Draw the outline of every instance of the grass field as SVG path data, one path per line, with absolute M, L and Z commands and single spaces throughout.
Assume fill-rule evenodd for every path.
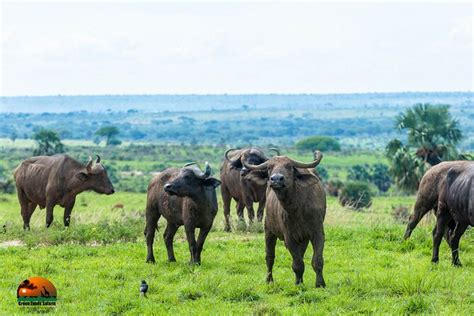
M 414 197 L 377 197 L 370 209 L 358 213 L 341 207 L 334 198 L 330 198 L 326 220 L 325 275 L 327 289 L 314 289 L 315 275 L 310 265 L 311 247 L 305 255 L 306 268 L 303 286 L 295 286 L 290 256 L 280 241 L 277 246 L 277 256 L 274 271 L 275 284 L 265 284 L 265 270 L 263 228 L 259 223 L 246 228 L 234 221 L 235 230 L 231 233 L 223 232 L 223 218 L 221 206 L 213 229 L 206 242 L 201 266 L 190 266 L 187 245 L 182 227 L 174 240 L 178 263 L 167 263 L 162 237 L 163 221 L 157 235 L 155 253 L 157 264 L 145 264 L 146 248 L 143 235 L 145 194 L 117 193 L 111 196 L 84 193 L 78 197 L 70 229 L 62 228 L 62 208 L 56 208 L 54 226 L 44 229 L 45 210 L 37 210 L 32 219 L 32 229 L 28 232 L 22 231 L 18 205 L 15 195 L 0 194 L 0 223 L 6 223 L 6 231 L 0 232 L 0 314 L 9 314 L 45 311 L 16 306 L 16 288 L 23 279 L 37 275 L 45 277 L 52 281 L 58 289 L 58 306 L 49 312 L 64 314 L 138 314 L 312 314 L 370 313 L 381 314 L 427 313 L 440 314 L 471 314 L 474 307 L 474 235 L 470 229 L 461 241 L 461 257 L 464 267 L 455 269 L 450 263 L 450 253 L 444 241 L 441 248 L 440 264 L 430 264 L 432 218 L 425 219 L 415 231 L 411 240 L 403 241 L 404 224 L 395 222 L 390 213 L 392 205 L 412 205 Z M 138 289 L 141 279 L 146 279 L 150 287 L 148 299 L 140 298 Z M 125 210 L 111 210 L 115 203 L 124 203 Z

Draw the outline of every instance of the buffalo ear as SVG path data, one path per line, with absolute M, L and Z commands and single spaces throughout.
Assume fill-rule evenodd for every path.
M 214 178 L 208 178 L 204 180 L 204 185 L 206 186 L 210 186 L 214 188 L 217 188 L 221 183 L 222 182 Z
M 258 185 L 266 185 L 268 180 L 268 175 L 266 171 L 255 170 L 253 171 L 252 171 L 247 175 L 245 177 L 252 182 L 256 183 Z
M 319 181 L 318 177 L 311 172 L 308 171 L 303 173 L 301 172 L 296 168 L 294 168 L 294 173 L 295 179 L 297 182 L 301 187 L 305 187 L 313 185 L 319 182 Z
M 88 174 L 84 172 L 80 172 L 76 174 L 75 177 L 79 179 L 79 180 L 84 182 L 87 181 L 88 177 Z

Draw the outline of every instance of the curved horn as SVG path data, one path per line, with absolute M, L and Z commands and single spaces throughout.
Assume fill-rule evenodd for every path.
M 275 152 L 277 156 L 280 156 L 280 151 L 276 148 L 270 148 L 268 149 Z
M 91 156 L 89 156 L 89 160 L 87 164 L 86 165 L 86 169 L 88 173 L 91 173 L 92 171 L 92 165 L 93 161 Z
M 191 162 L 187 163 L 182 167 L 185 168 L 192 165 L 196 165 L 198 163 L 194 162 Z
M 100 163 L 101 159 L 101 157 L 100 156 L 96 154 L 96 156 L 97 158 L 95 163 Z
M 319 151 L 315 151 L 314 154 L 314 161 L 310 163 L 305 163 L 294 160 L 290 158 L 289 158 L 291 162 L 292 162 L 294 167 L 299 168 L 313 168 L 317 166 L 320 162 L 323 156 L 321 152 Z
M 235 150 L 239 150 L 236 148 L 231 148 L 227 150 L 226 151 L 224 155 L 225 159 L 226 160 L 230 163 L 233 164 L 239 160 L 240 158 L 241 157 L 236 158 L 238 159 L 232 160 L 228 157 L 229 152 Z
M 257 165 L 247 164 L 243 159 L 242 162 L 243 164 L 247 169 L 252 170 L 262 170 L 266 168 L 267 168 L 269 160 L 266 161 L 261 164 Z
M 205 179 L 210 176 L 211 172 L 211 168 L 208 162 L 206 162 L 205 165 L 205 172 L 203 172 L 198 168 L 197 167 L 193 169 L 194 174 L 197 178 L 201 179 Z

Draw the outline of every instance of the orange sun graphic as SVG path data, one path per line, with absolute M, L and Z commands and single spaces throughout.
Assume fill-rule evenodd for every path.
M 44 298 L 53 297 L 57 297 L 57 292 L 55 286 L 48 280 L 44 278 L 40 277 L 32 277 L 28 279 L 21 282 L 17 290 L 17 297 L 46 297 Z

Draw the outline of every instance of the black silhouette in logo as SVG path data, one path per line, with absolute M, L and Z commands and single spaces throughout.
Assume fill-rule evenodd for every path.
M 44 297 L 49 298 L 50 296 L 50 294 L 45 287 L 46 286 L 43 286 L 44 292 L 44 294 L 42 290 L 41 292 L 41 296 Z
M 20 297 L 20 290 L 23 289 L 28 289 L 32 290 L 37 289 L 37 286 L 32 283 L 27 279 L 20 284 L 20 285 L 17 290 L 17 297 Z

